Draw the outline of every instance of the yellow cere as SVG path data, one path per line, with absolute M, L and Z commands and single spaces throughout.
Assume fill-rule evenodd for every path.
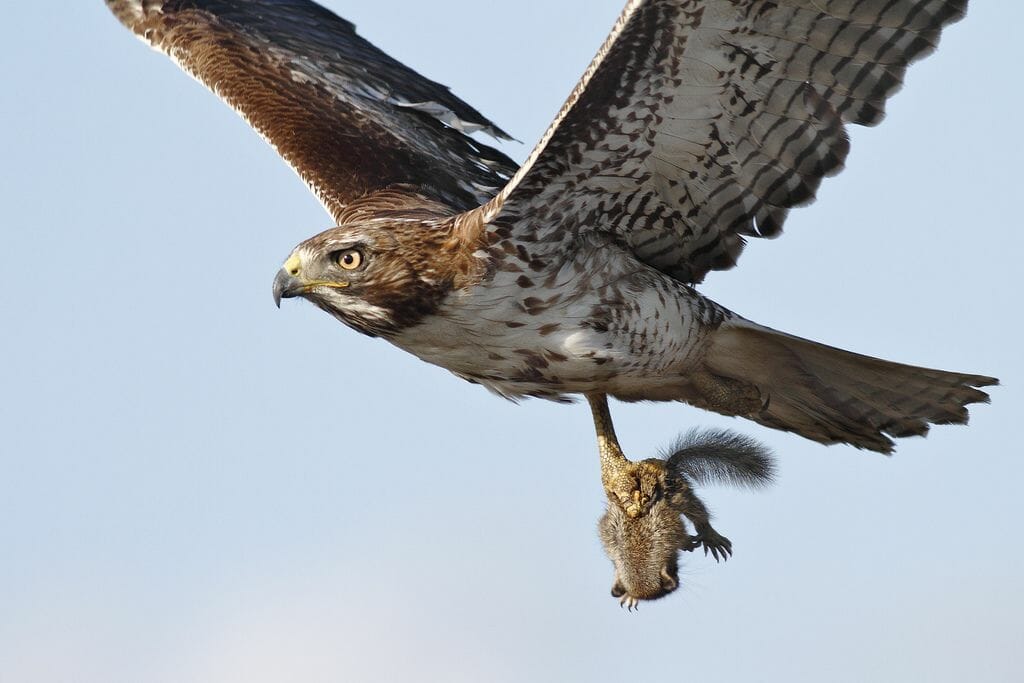
M 283 264 L 283 268 L 290 274 L 294 276 L 298 274 L 300 269 L 301 261 L 298 255 L 293 253 Z

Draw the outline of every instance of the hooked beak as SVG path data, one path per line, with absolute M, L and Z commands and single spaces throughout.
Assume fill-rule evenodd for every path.
M 290 273 L 286 267 L 283 267 L 276 276 L 273 283 L 273 296 L 276 307 L 280 308 L 281 299 L 286 298 L 292 298 L 299 295 L 303 291 L 304 283 Z
M 301 296 L 321 288 L 336 289 L 343 289 L 350 286 L 350 282 L 318 279 L 307 279 L 302 271 L 302 263 L 300 257 L 293 253 L 284 264 L 274 279 L 273 288 L 273 295 L 276 306 L 280 308 L 281 299 Z

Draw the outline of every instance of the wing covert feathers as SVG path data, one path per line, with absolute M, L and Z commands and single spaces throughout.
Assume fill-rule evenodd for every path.
M 486 216 L 524 233 L 525 241 L 555 243 L 584 229 L 604 232 L 631 249 L 639 259 L 685 282 L 700 282 L 708 271 L 733 267 L 747 237 L 773 237 L 780 234 L 789 209 L 812 202 L 822 179 L 841 171 L 849 150 L 845 124 L 874 125 L 883 119 L 886 101 L 902 85 L 907 65 L 934 50 L 943 27 L 963 17 L 967 0 L 635 0 L 629 3 L 612 33 L 538 148 L 512 181 L 486 209 Z
M 105 0 L 117 18 L 143 40 L 161 50 L 240 113 L 301 176 L 337 221 L 349 203 L 386 187 L 407 186 L 420 195 L 458 210 L 470 209 L 491 198 L 516 170 L 516 165 L 503 154 L 463 134 L 481 129 L 497 137 L 508 138 L 500 129 L 444 87 L 407 68 L 357 35 L 353 25 L 309 0 Z

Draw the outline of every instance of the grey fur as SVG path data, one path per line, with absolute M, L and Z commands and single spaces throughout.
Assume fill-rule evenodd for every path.
M 642 600 L 656 600 L 676 590 L 679 585 L 679 553 L 702 547 L 718 561 L 725 561 L 732 553 L 732 543 L 711 526 L 709 511 L 693 490 L 694 482 L 705 483 L 718 482 L 759 489 L 773 482 L 775 468 L 771 451 L 755 440 L 727 430 L 692 430 L 675 441 L 667 458 L 643 460 L 635 470 L 636 488 L 642 498 L 650 498 L 650 504 L 638 515 L 628 513 L 618 500 L 609 496 L 607 508 L 598 525 L 603 546 L 616 571 L 611 594 L 632 610 Z M 690 536 L 684 518 L 693 525 L 695 534 Z
M 704 429 L 694 428 L 677 438 L 662 456 L 670 470 L 701 485 L 720 483 L 741 487 L 755 489 L 763 488 L 773 483 L 775 478 L 775 462 L 771 451 L 755 439 L 732 431 L 721 429 Z

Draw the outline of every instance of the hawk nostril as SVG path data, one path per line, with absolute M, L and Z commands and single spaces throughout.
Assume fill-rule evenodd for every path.
M 283 264 L 283 268 L 290 276 L 294 277 L 298 276 L 301 270 L 301 259 L 298 255 L 293 253 L 288 258 Z

